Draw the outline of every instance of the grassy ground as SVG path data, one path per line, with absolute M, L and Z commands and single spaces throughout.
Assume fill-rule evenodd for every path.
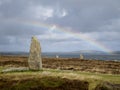
M 95 88 L 96 86 L 97 85 L 102 82 L 105 81 L 107 81 L 113 83 L 120 84 L 120 75 L 105 74 L 101 74 L 97 73 L 99 74 L 95 73 L 86 72 L 74 71 L 68 71 L 64 70 L 66 71 L 56 70 L 50 70 L 50 72 L 51 72 L 55 75 L 62 77 L 71 79 L 84 80 L 89 82 L 89 90 L 91 90 Z M 49 70 L 48 71 L 49 73 Z
M 76 71 L 65 70 L 49 69 L 44 69 L 41 71 L 32 72 L 34 71 L 15 72 L 1 73 L 0 76 L 0 80 L 7 80 L 5 79 L 9 80 L 13 80 L 15 83 L 17 80 L 17 85 L 13 90 L 17 90 L 15 88 L 19 88 L 19 90 L 23 90 L 22 88 L 24 88 L 24 90 L 29 87 L 29 86 L 33 85 L 37 87 L 38 84 L 41 84 L 46 87 L 57 87 L 63 84 L 66 79 L 68 79 L 67 85 L 69 81 L 68 80 L 72 80 L 70 82 L 74 80 L 83 81 L 85 81 L 84 84 L 86 81 L 89 82 L 89 90 L 93 90 L 96 86 L 98 84 L 101 82 L 106 81 L 113 83 L 120 84 L 120 75 L 115 75 L 101 74 L 91 73 Z M 24 83 L 24 84 L 20 82 L 26 82 L 24 81 L 29 80 L 29 82 Z M 2 66 L 0 70 L 4 69 L 2 68 Z M 0 83 L 1 86 L 3 84 L 1 83 Z M 55 90 L 60 90 L 58 89 L 57 89 Z M 39 81 L 40 79 L 40 83 Z M 15 84 L 14 82 L 13 84 Z M 65 86 L 67 86 L 66 84 Z M 66 90 L 68 90 L 67 88 Z
M 2 90 L 88 90 L 84 88 L 84 89 L 82 87 L 88 87 L 88 82 L 89 84 L 89 90 L 94 90 L 95 87 L 100 83 L 104 81 L 107 81 L 111 83 L 120 84 L 120 62 L 110 61 L 91 60 L 83 60 L 72 58 L 74 59 L 63 59 L 47 58 L 43 58 L 43 68 L 45 68 L 41 71 L 35 71 L 37 72 L 29 71 L 18 72 L 14 71 L 5 73 L 0 73 L 0 90 Z M 27 57 L 9 56 L 1 56 L 0 59 L 0 72 L 4 69 L 14 67 L 28 67 L 27 59 L 28 59 Z M 105 74 L 100 74 L 100 73 L 104 73 Z M 9 87 L 10 89 L 7 88 Z M 81 89 L 80 88 L 81 86 Z M 2 88 L 4 89 L 1 89 Z M 63 89 L 60 89 L 61 88 Z

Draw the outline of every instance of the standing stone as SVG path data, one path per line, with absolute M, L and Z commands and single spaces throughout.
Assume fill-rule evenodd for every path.
M 84 57 L 81 53 L 80 55 L 80 59 L 84 59 Z
M 30 52 L 28 61 L 29 69 L 32 70 L 41 70 L 42 68 L 42 62 L 41 53 L 41 49 L 40 44 L 37 38 L 36 37 L 32 37 L 31 45 L 30 48 Z
M 57 56 L 56 54 L 56 58 L 59 58 L 58 54 Z

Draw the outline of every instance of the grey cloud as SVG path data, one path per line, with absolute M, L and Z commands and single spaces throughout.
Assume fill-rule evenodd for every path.
M 54 43 L 60 42 L 58 43 L 65 42 L 74 42 L 72 41 L 79 42 L 83 41 L 75 38 L 68 38 L 64 39 L 63 38 L 59 39 L 42 39 L 39 41 L 44 41 Z
M 9 37 L 0 37 L 0 45 L 10 44 L 10 40 Z
M 26 5 L 25 4 L 24 2 L 20 2 L 23 0 L 11 0 L 11 2 L 8 2 L 4 3 L 0 6 L 0 10 L 2 13 L 3 17 L 8 18 L 16 17 L 20 17 L 23 12 L 23 10 L 24 10 Z
M 104 32 L 97 32 L 87 33 L 87 37 L 88 36 L 94 39 L 95 40 L 102 42 L 103 41 L 109 42 L 112 41 L 116 42 L 120 41 L 119 34 L 117 31 L 111 31 L 113 32 L 106 31 L 102 31 Z
M 111 21 L 111 20 L 115 19 L 119 19 L 120 18 L 119 14 L 120 16 L 120 7 L 119 5 L 120 1 L 114 0 L 116 1 L 106 0 L 99 1 L 91 0 L 93 1 L 84 0 L 86 1 L 81 1 L 83 2 L 76 3 L 70 6 L 71 5 L 67 5 L 63 7 L 67 10 L 68 10 L 68 16 L 63 19 L 56 18 L 58 19 L 56 20 L 54 19 L 56 23 L 60 24 L 61 26 L 65 26 L 67 25 L 71 27 L 75 30 L 82 32 L 88 32 L 92 31 L 90 32 L 97 31 L 102 31 L 102 29 L 98 29 L 101 27 L 105 25 L 108 25 Z M 52 20 L 51 21 L 52 23 Z
M 28 0 L 12 0 L 12 2 L 5 5 L 3 3 L 3 8 L 1 5 L 1 11 L 4 10 L 3 15 L 5 17 L 15 17 L 31 19 L 31 18 L 34 19 L 34 12 L 33 15 L 27 15 L 29 14 L 33 14 L 28 12 L 29 7 L 34 6 L 39 6 L 50 7 L 57 11 L 57 9 L 60 9 L 62 13 L 62 9 L 65 9 L 68 13 L 68 15 L 62 19 L 55 16 L 52 18 L 48 19 L 47 23 L 48 22 L 54 24 L 58 24 L 62 26 L 62 27 L 66 27 L 66 26 L 70 27 L 74 29 L 74 31 L 85 32 L 92 32 L 97 30 L 98 31 L 102 31 L 102 29 L 98 29 L 105 25 L 107 25 L 111 22 L 109 21 L 118 18 L 120 18 L 120 7 L 119 5 L 120 1 L 116 0 L 112 1 L 113 0 L 103 0 L 99 1 L 93 0 L 90 1 L 86 0 L 82 1 L 75 0 L 73 1 L 53 0 L 50 2 L 47 0 L 35 0 L 37 1 L 32 0 L 26 1 Z
M 10 22 L 0 22 L 0 33 L 1 31 L 0 35 L 2 36 L 6 35 L 7 37 L 7 35 L 10 36 L 25 36 L 38 35 L 46 33 L 46 30 L 45 30 L 41 28 L 42 29 L 32 26 L 27 26 L 21 23 L 12 21 L 8 21 Z
M 114 49 L 113 46 L 115 46 L 120 49 L 119 46 L 120 38 L 119 40 L 120 28 L 120 0 L 70 0 L 23 0 L 0 0 L 0 44 L 3 45 L 11 44 L 19 45 L 22 41 L 23 40 L 27 41 L 25 47 L 27 47 L 28 43 L 30 40 L 31 36 L 36 35 L 36 36 L 45 35 L 49 35 L 48 32 L 49 30 L 46 28 L 36 27 L 22 23 L 16 21 L 22 20 L 29 21 L 36 21 L 45 23 L 49 24 L 58 25 L 61 27 L 66 28 L 66 27 L 71 28 L 71 32 L 82 33 L 87 35 L 89 32 L 89 37 L 91 37 L 96 40 L 104 43 L 104 42 L 112 48 Z M 48 43 L 63 43 L 62 49 L 66 49 L 63 46 L 66 45 L 65 42 L 70 42 L 74 41 L 80 43 L 81 41 L 80 39 L 76 39 L 72 38 L 64 39 L 63 38 L 59 39 L 46 39 L 42 38 L 41 41 L 45 44 L 47 44 L 43 47 L 46 48 Z M 34 12 L 36 8 L 37 7 L 43 7 L 43 12 L 38 9 L 38 13 Z M 54 11 L 52 13 L 51 11 L 51 16 L 45 10 L 49 9 L 48 8 Z M 75 46 L 77 50 L 78 48 L 79 50 L 79 45 L 75 44 L 77 45 L 71 43 L 72 45 L 70 46 Z M 35 18 L 37 13 L 39 18 Z M 63 14 L 67 13 L 65 16 Z M 45 13 L 46 14 L 41 14 L 41 13 Z M 96 36 L 93 35 L 96 33 Z M 80 45 L 83 46 L 84 49 L 84 45 Z M 110 32 L 108 33 L 105 32 Z

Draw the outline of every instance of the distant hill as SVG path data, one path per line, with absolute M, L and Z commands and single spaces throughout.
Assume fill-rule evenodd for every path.
M 0 52 L 0 55 L 28 55 L 30 53 L 24 52 Z
M 102 51 L 89 50 L 83 50 L 79 51 L 74 51 L 70 53 L 74 53 L 87 54 L 108 54 L 106 52 Z
M 87 50 L 82 50 L 78 51 L 66 52 L 42 52 L 42 55 L 53 55 L 66 54 L 74 54 L 72 55 L 76 54 L 80 55 L 78 54 L 86 54 L 97 55 L 101 54 L 99 55 L 103 54 L 101 55 L 114 54 L 120 54 L 120 51 L 115 51 L 111 53 L 107 53 L 103 51 Z M 0 55 L 26 55 L 26 56 L 30 54 L 27 52 L 0 52 Z
M 103 51 L 99 51 L 91 50 L 79 50 L 81 51 L 77 51 L 67 52 L 44 52 L 44 54 L 57 54 L 55 55 L 60 54 L 95 54 L 93 55 L 98 54 L 109 54 Z
M 115 51 L 113 52 L 111 53 L 113 54 L 120 54 L 120 51 Z

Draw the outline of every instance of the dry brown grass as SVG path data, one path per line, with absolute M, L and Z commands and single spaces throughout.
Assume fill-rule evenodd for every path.
M 53 58 L 44 58 L 42 59 L 43 61 L 43 67 L 46 68 L 58 69 L 63 70 L 69 70 L 80 71 L 93 72 L 100 73 L 115 74 L 120 74 L 120 62 L 113 61 L 109 61 L 93 60 L 81 60 L 77 58 L 57 58 L 59 59 Z M 28 59 L 27 57 L 19 56 L 1 56 L 0 59 L 0 66 L 11 66 L 9 65 L 17 67 L 22 66 L 26 67 L 28 66 L 27 59 Z

